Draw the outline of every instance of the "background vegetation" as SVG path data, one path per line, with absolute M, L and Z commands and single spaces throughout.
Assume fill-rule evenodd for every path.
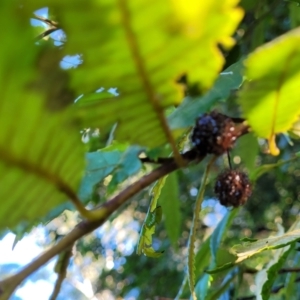
M 189 299 L 296 299 L 299 292 L 299 252 L 300 224 L 298 216 L 300 208 L 299 135 L 300 28 L 300 8 L 299 1 L 235 0 L 185 1 L 127 0 L 99 1 L 13 0 L 0 2 L 0 16 L 6 30 L 1 30 L 0 69 L 1 94 L 0 107 L 0 226 L 2 237 L 10 231 L 16 234 L 15 244 L 40 224 L 44 226 L 46 251 L 36 260 L 12 274 L 11 268 L 3 266 L 0 284 L 0 299 L 9 299 L 17 287 L 48 261 L 56 256 L 57 282 L 51 299 Z M 202 178 L 211 158 L 183 155 L 192 148 L 189 134 L 197 116 L 214 109 L 233 118 L 245 118 L 244 126 L 251 129 L 238 140 L 230 155 L 233 167 L 247 172 L 253 184 L 253 194 L 245 206 L 235 209 L 222 207 L 215 198 L 213 188 L 217 175 L 228 166 L 227 155 L 219 157 L 210 169 L 203 200 L 199 191 Z M 90 297 L 71 279 L 77 276 L 90 282 L 94 295 Z M 194 210 L 196 199 L 202 201 L 200 213 Z M 195 225 L 196 235 L 190 234 Z

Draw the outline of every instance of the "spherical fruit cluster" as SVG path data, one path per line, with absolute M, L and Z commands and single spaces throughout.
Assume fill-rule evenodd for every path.
M 231 119 L 226 116 L 214 111 L 208 114 L 205 114 L 196 119 L 196 123 L 192 133 L 191 138 L 193 144 L 196 148 L 199 154 L 202 155 L 211 154 L 220 155 L 231 149 L 233 146 L 238 134 L 236 130 L 235 123 Z
M 218 176 L 215 186 L 215 192 L 222 205 L 227 206 L 232 206 L 237 207 L 244 204 L 248 199 L 251 196 L 252 190 L 250 182 L 248 176 L 243 172 L 235 170 L 226 170 Z

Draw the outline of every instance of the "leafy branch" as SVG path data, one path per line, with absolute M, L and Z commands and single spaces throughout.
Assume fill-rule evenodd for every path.
M 38 257 L 26 266 L 18 273 L 1 281 L 0 282 L 0 300 L 7 299 L 20 283 L 26 278 L 55 256 L 64 251 L 67 251 L 76 241 L 99 227 L 119 208 L 133 196 L 156 181 L 176 170 L 180 168 L 173 157 L 165 160 L 165 163 L 160 166 L 138 180 L 126 188 L 110 200 L 90 211 L 85 211 L 98 218 L 92 220 L 90 219 L 81 221 L 74 229 L 58 242 L 58 243 Z M 204 159 L 205 155 L 198 155 L 196 151 L 193 149 L 182 154 L 181 157 L 186 167 L 193 162 L 198 163 Z M 249 131 L 249 127 L 240 123 L 237 126 L 242 134 L 240 136 L 245 134 Z
M 51 259 L 60 253 L 67 250 L 72 245 L 79 239 L 85 235 L 91 232 L 103 224 L 109 217 L 113 213 L 123 204 L 133 196 L 157 180 L 179 168 L 174 159 L 154 170 L 126 188 L 121 192 L 110 200 L 93 211 L 98 213 L 99 218 L 93 221 L 85 220 L 81 221 L 74 229 L 50 249 L 46 251 L 40 256 L 26 266 L 18 273 L 10 277 L 0 281 L 0 300 L 7 299 L 18 285 L 27 277 L 34 272 Z M 183 157 L 187 165 L 193 161 Z M 200 162 L 204 157 L 198 157 L 196 161 Z

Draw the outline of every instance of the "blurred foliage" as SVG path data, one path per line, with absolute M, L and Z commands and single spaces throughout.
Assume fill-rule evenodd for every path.
M 216 1 L 124 1 L 29 1 L 3 1 L 0 5 L 0 16 L 10 30 L 1 30 L 0 80 L 2 84 L 0 106 L 0 164 L 1 186 L 0 227 L 7 233 L 7 227 L 17 233 L 17 241 L 41 220 L 48 230 L 47 245 L 53 243 L 75 226 L 79 218 L 73 207 L 64 201 L 77 195 L 90 207 L 104 201 L 155 167 L 141 163 L 139 155 L 155 158 L 177 152 L 176 143 L 182 143 L 184 151 L 192 147 L 185 139 L 197 115 L 215 109 L 233 117 L 245 117 L 254 131 L 238 140 L 236 147 L 230 153 L 232 165 L 249 173 L 254 185 L 253 194 L 245 207 L 233 210 L 222 207 L 213 195 L 214 181 L 220 171 L 229 166 L 227 156 L 220 157 L 211 170 L 197 230 L 195 261 L 196 293 L 199 299 L 289 299 L 300 293 L 297 273 L 282 270 L 299 267 L 300 159 L 300 142 L 296 138 L 291 145 L 290 138 L 299 136 L 299 117 L 298 84 L 300 71 L 298 46 L 300 18 L 300 1 L 242 0 L 238 9 L 236 0 Z M 149 208 L 153 185 L 132 198 L 119 215 L 115 214 L 101 227 L 90 235 L 78 241 L 70 269 L 83 280 L 89 280 L 95 295 L 101 299 L 108 293 L 112 298 L 155 299 L 165 298 L 186 299 L 190 297 L 186 276 L 187 247 L 193 216 L 193 209 L 203 172 L 209 160 L 178 171 L 159 183 L 159 191 L 154 194 L 155 206 Z M 142 253 L 150 255 L 158 251 L 161 256 L 156 258 L 134 254 L 144 220 L 148 226 L 141 234 L 149 239 Z M 47 6 L 47 18 L 33 16 L 33 11 Z M 42 39 L 33 39 L 49 28 L 56 30 Z M 89 297 L 78 289 L 74 296 L 83 300 Z M 68 299 L 72 293 L 69 286 L 61 291 Z M 75 67 L 66 68 L 66 60 Z M 30 27 L 29 19 L 38 22 Z

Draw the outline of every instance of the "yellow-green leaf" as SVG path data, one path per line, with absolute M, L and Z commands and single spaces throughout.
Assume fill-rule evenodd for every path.
M 132 0 L 88 1 L 74 0 L 76 1 L 51 1 L 51 7 L 55 8 L 60 24 L 68 37 L 64 49 L 66 54 L 80 54 L 83 62 L 77 69 L 72 70 L 72 85 L 80 94 L 94 91 L 100 87 L 108 88 L 117 87 L 120 94 L 119 98 L 102 100 L 97 103 L 88 103 L 86 107 L 80 106 L 80 113 L 84 125 L 102 128 L 117 121 L 116 138 L 151 147 L 169 142 L 175 147 L 172 136 L 164 116 L 164 108 L 180 102 L 183 94 L 175 84 L 177 78 L 184 73 L 188 74 L 190 80 L 199 82 L 202 89 L 207 90 L 212 84 L 222 67 L 224 59 L 218 48 L 219 44 L 229 48 L 234 43 L 231 37 L 243 15 L 242 9 L 236 7 L 238 0 L 210 0 L 204 1 L 186 0 L 174 1 L 144 0 L 136 1 Z M 42 2 L 47 6 L 47 0 Z
M 29 22 L 29 18 L 15 1 L 2 1 L 0 5 L 0 17 L 2 21 L 10 30 L 0 30 L 0 38 L 2 42 L 0 50 L 0 81 L 1 87 L 0 110 L 0 200 L 0 228 L 12 227 L 23 221 L 31 221 L 41 218 L 51 209 L 69 198 L 75 197 L 84 166 L 83 148 L 78 131 L 67 122 L 69 118 L 69 112 L 56 105 L 63 98 L 55 98 L 61 91 L 63 95 L 70 95 L 69 93 L 58 89 L 62 77 L 58 76 L 61 71 L 58 64 L 48 65 L 55 53 L 46 49 L 43 50 L 35 44 Z M 50 98 L 50 91 L 47 87 L 48 82 L 42 81 L 46 74 L 53 85 Z M 54 73 L 56 80 L 52 77 Z
M 270 152 L 275 155 L 279 153 L 275 141 L 276 134 L 285 132 L 291 128 L 293 123 L 296 122 L 300 112 L 299 98 L 298 94 L 300 75 L 300 51 L 299 47 L 300 39 L 300 28 L 297 28 L 267 44 L 260 47 L 245 60 L 246 74 L 248 81 L 244 86 L 241 92 L 239 101 L 242 107 L 244 115 L 254 132 L 259 136 L 269 140 L 270 148 Z

